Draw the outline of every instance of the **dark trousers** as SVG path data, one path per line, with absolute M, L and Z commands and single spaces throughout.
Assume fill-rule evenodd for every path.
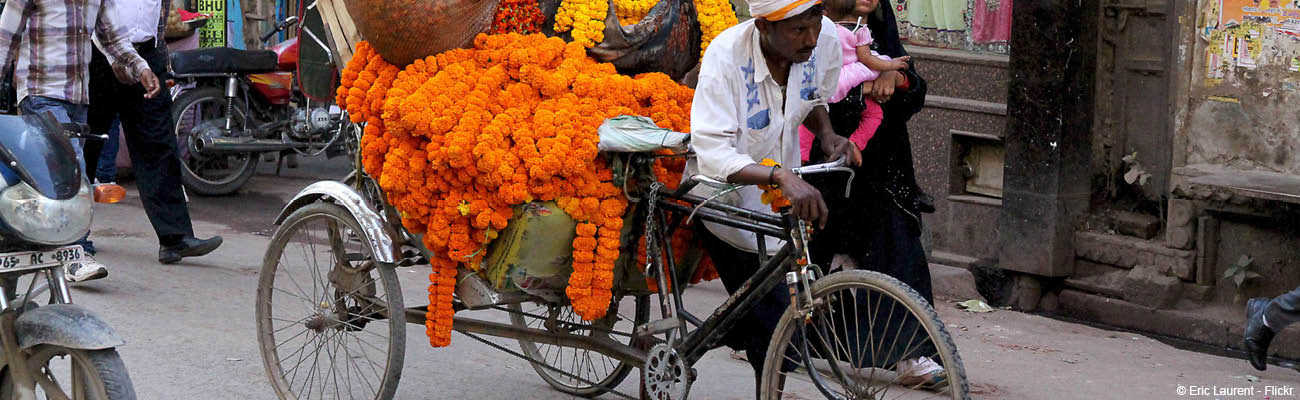
M 761 376 L 768 346 L 777 324 L 790 303 L 786 286 L 782 284 L 765 294 L 752 311 L 740 319 L 724 336 L 724 344 L 733 349 L 746 351 L 746 356 L 755 372 L 756 380 Z M 698 227 L 697 231 L 705 251 L 711 259 L 728 293 L 733 295 L 760 267 L 758 255 L 738 249 L 717 237 L 703 227 Z M 787 361 L 789 371 L 795 366 Z
M 855 261 L 860 269 L 877 272 L 893 277 L 914 290 L 933 307 L 932 283 L 927 260 L 919 237 L 920 223 L 912 214 L 898 207 L 885 192 L 865 191 L 851 199 L 843 199 L 843 181 L 835 182 L 816 182 L 831 205 L 832 216 L 827 228 L 814 234 L 811 247 L 813 261 L 819 265 L 830 266 L 835 254 L 846 254 Z M 890 346 L 871 353 L 872 358 L 860 362 L 877 367 L 890 368 L 897 362 L 924 356 L 934 358 L 938 351 L 914 315 L 902 312 L 892 313 L 880 310 L 894 310 L 895 301 L 873 292 L 858 299 L 860 310 L 875 310 L 872 320 L 859 320 L 857 336 L 851 333 L 843 337 L 888 338 L 875 345 Z
M 1274 331 L 1279 331 L 1283 329 L 1287 326 L 1300 320 L 1300 287 L 1292 291 L 1279 296 L 1270 301 L 1265 311 L 1264 317 L 1270 329 Z
M 90 67 L 90 96 L 89 125 L 95 134 L 107 134 L 115 116 L 120 120 L 144 209 L 162 246 L 177 244 L 184 236 L 193 235 L 192 224 L 182 187 L 176 137 L 171 120 L 171 99 L 165 87 L 155 98 L 145 99 L 143 86 L 139 84 L 125 85 L 116 80 L 104 55 L 95 48 Z M 166 49 L 143 46 L 139 51 L 154 73 L 162 80 L 166 75 Z M 86 151 L 87 165 L 96 166 L 103 143 L 99 141 L 87 141 Z

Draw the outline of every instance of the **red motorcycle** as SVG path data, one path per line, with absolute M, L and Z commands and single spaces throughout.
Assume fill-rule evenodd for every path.
M 222 195 L 235 192 L 252 177 L 262 154 L 277 153 L 283 156 L 295 154 L 314 156 L 324 153 L 331 158 L 345 153 L 347 136 L 343 134 L 346 118 L 327 95 L 317 101 L 302 91 L 300 71 L 300 38 L 321 43 L 311 31 L 300 28 L 299 36 L 274 45 L 267 50 L 241 50 L 230 48 L 209 48 L 177 52 L 170 55 L 170 68 L 177 86 L 193 86 L 175 96 L 172 112 L 182 163 L 182 181 L 188 189 L 203 195 Z M 290 16 L 261 38 L 263 42 L 300 21 L 300 17 Z

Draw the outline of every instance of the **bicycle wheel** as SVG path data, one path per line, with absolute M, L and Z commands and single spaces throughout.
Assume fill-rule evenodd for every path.
M 802 395 L 817 394 L 829 399 L 931 399 L 938 398 L 969 399 L 969 392 L 963 365 L 952 339 L 935 311 L 919 294 L 894 278 L 876 272 L 856 270 L 835 273 L 814 282 L 812 290 L 813 307 L 807 316 L 792 306 L 784 313 L 771 340 L 764 366 L 762 385 L 762 399 L 780 399 L 783 392 Z M 944 369 L 931 375 L 940 379 L 909 383 L 894 370 L 901 362 L 910 365 L 925 357 Z
M 31 349 L 27 360 L 30 373 L 35 379 L 37 385 L 35 389 L 37 399 L 70 399 L 123 400 L 135 400 L 136 396 L 125 366 L 115 349 L 93 350 L 80 350 L 51 345 L 41 345 Z M 0 383 L 0 398 L 9 399 L 18 398 L 11 373 L 7 369 Z
M 521 350 L 534 361 L 530 364 L 543 380 L 557 390 L 570 395 L 592 398 L 605 394 L 620 384 L 638 365 L 627 364 L 601 354 L 586 350 L 535 343 L 519 339 Z M 572 307 L 554 307 L 542 304 L 525 311 L 519 303 L 509 305 L 511 321 L 515 326 L 547 330 L 562 330 L 575 335 L 601 336 L 637 346 L 639 342 L 633 342 L 631 335 L 634 328 L 647 322 L 649 318 L 649 296 L 635 296 L 634 310 L 627 312 L 620 310 L 617 303 L 612 304 L 607 318 L 589 323 L 574 313 Z M 593 385 L 563 374 L 546 366 L 598 383 Z M 547 323 L 551 313 L 555 313 L 555 326 L 548 329 Z
M 370 248 L 361 241 L 347 239 L 361 235 L 359 225 L 343 207 L 327 203 L 314 203 L 292 213 L 273 237 L 265 257 L 257 294 L 256 313 L 259 345 L 268 377 L 280 399 L 391 399 L 395 393 L 403 363 L 406 337 L 403 301 L 394 269 L 374 263 Z

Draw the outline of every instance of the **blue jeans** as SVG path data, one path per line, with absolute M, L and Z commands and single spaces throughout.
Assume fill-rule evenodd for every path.
M 108 139 L 104 142 L 97 158 L 94 174 L 98 182 L 102 183 L 115 182 L 117 174 L 116 159 L 119 148 L 119 137 L 121 129 L 119 118 L 114 117 L 107 132 Z M 96 157 L 90 157 L 91 160 Z
M 21 114 L 36 114 L 44 112 L 51 112 L 55 119 L 62 123 L 77 122 L 86 124 L 88 116 L 88 105 L 76 104 L 64 100 L 40 96 L 28 96 L 22 100 L 18 107 Z M 87 176 L 81 139 L 71 139 L 78 163 L 82 164 L 83 176 Z M 88 235 L 78 242 L 86 252 L 92 255 L 96 252 L 92 241 L 88 240 Z

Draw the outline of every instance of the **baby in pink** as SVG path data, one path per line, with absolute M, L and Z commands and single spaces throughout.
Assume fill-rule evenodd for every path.
M 873 40 L 869 29 L 857 17 L 857 23 L 841 21 L 855 13 L 874 11 L 874 7 L 870 10 L 862 10 L 854 0 L 827 1 L 826 15 L 837 22 L 837 30 L 844 54 L 843 59 L 844 63 L 840 74 L 837 90 L 829 100 L 832 104 L 843 100 L 849 92 L 865 82 L 875 81 L 883 71 L 901 70 L 907 68 L 908 57 L 893 59 L 886 55 L 881 55 L 869 48 Z M 858 127 L 848 138 L 862 151 L 883 120 L 883 111 L 880 105 L 872 99 L 864 97 L 865 109 Z M 802 160 L 808 163 L 815 135 L 805 127 L 800 126 L 800 144 Z M 852 30 L 844 25 L 854 26 Z M 876 3 L 863 1 L 859 3 Z

